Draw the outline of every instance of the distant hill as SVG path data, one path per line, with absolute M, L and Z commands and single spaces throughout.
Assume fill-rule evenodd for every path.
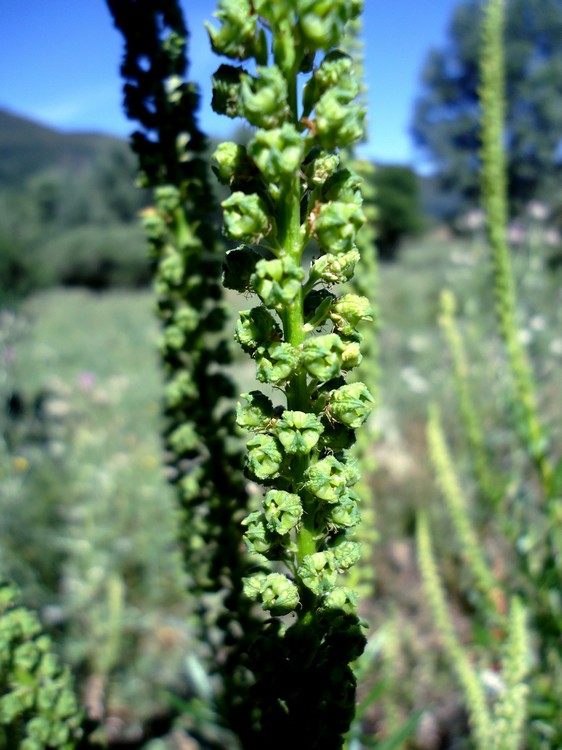
M 110 148 L 124 144 L 123 140 L 116 137 L 93 133 L 65 133 L 0 108 L 0 187 L 21 187 L 30 176 L 52 166 L 63 166 L 77 171 L 91 163 L 95 156 Z

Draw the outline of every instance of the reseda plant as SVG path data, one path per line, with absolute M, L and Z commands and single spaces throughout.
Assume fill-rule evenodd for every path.
M 338 574 L 351 568 L 360 557 L 360 545 L 349 538 L 349 531 L 359 523 L 358 498 L 353 489 L 359 478 L 356 463 L 349 454 L 355 430 L 365 422 L 373 406 L 373 396 L 362 382 L 345 383 L 345 374 L 361 362 L 357 324 L 373 317 L 367 298 L 341 291 L 337 285 L 350 281 L 359 257 L 356 240 L 363 221 L 359 177 L 341 165 L 338 151 L 361 137 L 364 112 L 354 101 L 359 89 L 350 57 L 337 49 L 346 23 L 360 15 L 362 2 L 303 0 L 279 3 L 268 0 L 220 0 L 216 15 L 221 26 L 208 26 L 213 51 L 240 62 L 256 61 L 256 69 L 222 64 L 213 78 L 213 109 L 230 117 L 242 117 L 256 129 L 246 148 L 231 141 L 220 145 L 212 158 L 218 179 L 233 192 L 223 203 L 225 235 L 239 245 L 225 256 L 224 285 L 243 294 L 257 294 L 261 304 L 240 314 L 235 336 L 244 351 L 255 360 L 257 380 L 283 394 L 285 403 L 277 405 L 259 389 L 243 394 L 237 413 L 238 426 L 253 433 L 247 444 L 246 475 L 264 488 L 262 506 L 245 518 L 245 541 L 256 568 L 245 580 L 245 592 L 271 615 L 247 656 L 257 682 L 252 695 L 262 714 L 257 732 L 269 746 L 286 746 L 297 735 L 299 747 L 339 748 L 353 715 L 355 683 L 350 664 L 365 647 L 354 590 L 338 585 Z M 320 250 L 308 269 L 304 254 L 313 239 Z M 309 74 L 300 95 L 300 74 Z M 326 53 L 317 64 L 317 53 Z

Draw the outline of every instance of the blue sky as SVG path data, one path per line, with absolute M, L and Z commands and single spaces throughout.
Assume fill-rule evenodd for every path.
M 0 28 L 0 45 L 3 61 L 0 77 L 0 106 L 61 129 L 97 131 L 126 136 L 133 127 L 121 114 L 121 86 L 118 69 L 122 53 L 122 38 L 114 28 L 104 0 L 4 0 Z M 408 130 L 422 66 L 429 48 L 442 45 L 445 40 L 448 21 L 458 0 L 365 0 L 364 29 L 366 79 L 369 89 L 369 141 L 364 150 L 365 155 L 382 162 L 415 163 L 415 153 Z M 227 136 L 232 128 L 232 121 L 214 115 L 209 106 L 208 83 L 218 61 L 210 50 L 203 22 L 210 19 L 217 3 L 212 0 L 182 1 L 191 35 L 190 57 L 191 61 L 190 77 L 203 87 L 202 128 L 210 134 Z

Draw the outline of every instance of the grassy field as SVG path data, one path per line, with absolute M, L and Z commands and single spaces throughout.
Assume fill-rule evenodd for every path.
M 4 465 L 2 515 L 13 520 L 0 526 L 3 564 L 20 580 L 30 601 L 42 607 L 43 614 L 64 633 L 63 648 L 82 676 L 86 696 L 109 684 L 108 710 L 129 728 L 166 704 L 165 691 L 185 684 L 184 656 L 196 648 L 190 641 L 189 612 L 176 545 L 174 501 L 162 468 L 159 435 L 162 382 L 157 349 L 158 331 L 151 292 L 109 292 L 101 295 L 79 290 L 55 290 L 27 299 L 12 322 L 13 335 L 3 339 L 3 392 L 17 391 L 27 408 L 26 418 L 10 422 L 9 460 Z M 429 402 L 440 402 L 460 470 L 465 466 L 465 453 L 447 355 L 436 323 L 440 290 L 454 288 L 470 355 L 472 379 L 490 449 L 498 461 L 518 461 L 511 431 L 505 420 L 506 377 L 501 349 L 495 331 L 489 270 L 484 248 L 475 242 L 428 239 L 406 248 L 399 263 L 381 267 L 379 298 L 382 320 L 380 343 L 382 378 L 377 419 L 380 438 L 372 448 L 379 468 L 369 479 L 380 539 L 372 558 L 377 571 L 377 596 L 363 607 L 375 630 L 393 612 L 407 641 L 394 672 L 405 675 L 399 697 L 405 707 L 420 706 L 424 693 L 438 699 L 447 690 L 430 620 L 421 603 L 412 540 L 416 508 L 432 507 L 440 537 L 446 541 L 448 534 L 428 463 L 425 441 L 425 421 Z M 515 259 L 522 295 L 521 334 L 533 359 L 541 393 L 541 405 L 554 440 L 560 442 L 562 406 L 559 372 L 562 361 L 560 274 L 550 273 L 539 258 L 522 251 Z M 236 358 L 232 373 L 245 391 L 252 385 L 253 367 L 245 357 Z M 454 578 L 455 552 L 444 543 L 440 553 Z M 50 574 L 36 574 L 42 556 L 49 560 Z M 39 416 L 47 425 L 37 440 Z M 34 398 L 44 411 L 38 416 L 32 409 Z

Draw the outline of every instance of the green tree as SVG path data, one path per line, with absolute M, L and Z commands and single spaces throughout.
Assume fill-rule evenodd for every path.
M 417 175 L 411 168 L 398 165 L 377 167 L 371 179 L 374 190 L 377 209 L 377 216 L 374 223 L 376 231 L 376 242 L 380 260 L 395 260 L 401 240 L 408 235 L 414 235 L 422 229 L 423 224 Z
M 562 176 L 562 2 L 558 0 L 510 0 L 506 9 L 506 85 L 507 103 L 505 137 L 508 165 L 509 196 L 513 212 L 528 200 L 546 198 Z M 415 104 L 412 131 L 416 143 L 428 159 L 437 176 L 437 187 L 441 198 L 439 208 L 442 218 L 451 219 L 467 208 L 476 205 L 479 197 L 479 109 L 478 96 L 479 78 L 478 59 L 480 47 L 479 33 L 482 10 L 479 0 L 465 0 L 454 11 L 445 45 L 429 52 L 422 74 L 422 90 Z

